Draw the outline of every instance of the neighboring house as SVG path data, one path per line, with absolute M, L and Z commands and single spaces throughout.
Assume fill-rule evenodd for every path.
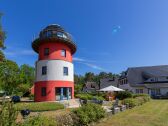
M 118 78 L 103 78 L 105 79 L 100 79 L 100 82 L 99 83 L 93 82 L 88 82 L 84 85 L 83 90 L 83 92 L 96 92 L 96 91 L 101 89 L 112 85 L 113 86 L 117 87 L 118 85 Z
M 161 66 L 156 66 L 142 67 L 138 67 L 128 68 L 126 72 L 123 72 L 123 73 L 119 79 L 119 88 L 121 88 L 125 90 L 131 91 L 131 92 L 139 94 L 142 93 L 150 94 L 151 96 L 164 95 L 168 95 L 168 65 L 163 65 Z
M 112 86 L 118 87 L 118 78 L 116 77 L 112 77 L 114 78 L 108 78 L 100 79 L 100 89 L 113 85 Z
M 86 82 L 86 83 L 83 88 L 83 92 L 89 92 L 87 93 L 96 92 L 98 89 L 99 91 L 99 84 L 98 84 L 95 82 Z

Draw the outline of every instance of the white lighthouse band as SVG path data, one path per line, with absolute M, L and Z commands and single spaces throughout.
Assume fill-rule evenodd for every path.
M 70 62 L 69 62 L 62 60 L 41 60 L 36 62 L 36 82 L 41 81 L 52 81 L 50 80 L 55 81 L 72 81 L 73 83 L 74 79 L 74 71 L 73 64 Z

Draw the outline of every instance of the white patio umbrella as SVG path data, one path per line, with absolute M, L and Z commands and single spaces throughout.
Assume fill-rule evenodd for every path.
M 99 91 L 108 92 L 121 91 L 125 91 L 122 89 L 118 88 L 114 86 L 109 86 L 108 87 L 98 90 Z

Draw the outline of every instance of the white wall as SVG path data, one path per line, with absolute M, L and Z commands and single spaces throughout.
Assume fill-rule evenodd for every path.
M 39 81 L 43 81 L 56 80 L 60 81 L 58 80 L 65 81 L 72 81 L 73 83 L 74 79 L 74 71 L 73 64 L 69 62 L 61 60 L 39 60 L 41 61 L 37 61 L 36 64 L 36 82 Z M 42 75 L 42 68 L 43 66 L 47 66 L 47 73 L 46 75 Z M 68 76 L 63 75 L 63 67 L 68 67 Z

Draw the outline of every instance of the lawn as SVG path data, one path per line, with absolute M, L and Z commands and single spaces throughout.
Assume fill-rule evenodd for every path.
M 168 100 L 153 100 L 141 106 L 133 108 L 134 109 L 126 110 L 125 112 L 119 113 L 113 116 L 112 116 L 98 124 L 97 126 L 168 126 Z
M 31 110 L 33 112 L 47 111 L 51 111 L 55 110 L 64 109 L 64 106 L 62 104 L 54 102 L 32 102 L 28 103 L 17 103 L 13 105 L 17 108 L 16 109 L 20 111 L 20 110 L 27 109 Z

